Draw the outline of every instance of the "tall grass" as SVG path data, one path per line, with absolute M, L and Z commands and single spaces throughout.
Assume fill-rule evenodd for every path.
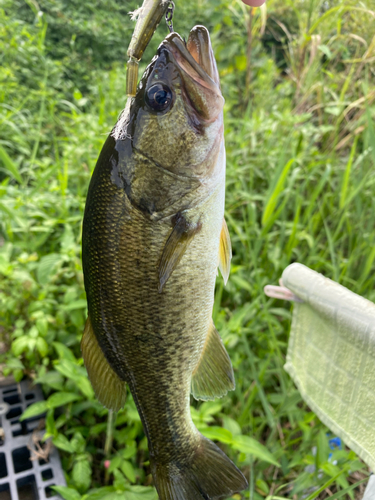
M 217 439 L 250 478 L 250 489 L 242 495 L 250 499 L 360 498 L 368 470 L 349 449 L 330 449 L 330 433 L 304 403 L 283 367 L 291 316 L 290 305 L 264 297 L 263 286 L 277 282 L 284 268 L 293 261 L 301 262 L 375 302 L 374 281 L 374 163 L 375 159 L 374 92 L 374 6 L 352 2 L 270 1 L 266 11 L 250 11 L 238 0 L 195 1 L 177 5 L 175 27 L 184 35 L 194 23 L 205 23 L 211 31 L 225 98 L 225 128 L 227 152 L 227 189 L 226 216 L 233 244 L 232 271 L 226 288 L 218 277 L 213 317 L 231 356 L 236 374 L 237 390 L 221 400 L 203 404 L 191 403 L 194 422 L 207 436 Z M 0 334 L 6 349 L 4 373 L 13 373 L 18 380 L 25 374 L 43 384 L 48 399 L 44 406 L 29 411 L 46 411 L 46 432 L 61 451 L 70 490 L 60 490 L 67 500 L 76 500 L 89 491 L 88 500 L 125 494 L 130 498 L 153 498 L 145 437 L 131 397 L 116 419 L 110 470 L 104 473 L 104 445 L 107 413 L 95 401 L 83 369 L 79 347 L 86 311 L 80 255 L 81 221 L 88 182 L 102 144 L 125 103 L 125 56 L 121 48 L 112 56 L 111 49 L 127 44 L 132 25 L 116 2 L 98 5 L 95 14 L 84 1 L 78 10 L 64 10 L 64 3 L 6 1 L 0 12 L 0 301 L 1 305 Z M 164 32 L 161 27 L 144 59 L 148 60 Z M 88 48 L 92 43 L 103 56 L 96 60 Z M 110 28 L 100 31 L 101 19 L 106 19 Z M 100 489 L 109 477 L 110 485 Z

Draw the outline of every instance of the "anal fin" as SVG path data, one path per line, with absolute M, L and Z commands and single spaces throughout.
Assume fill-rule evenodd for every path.
M 204 400 L 212 400 L 216 398 L 224 396 L 230 390 L 234 390 L 235 386 L 234 376 L 231 361 L 219 334 L 211 320 L 210 326 L 206 341 L 198 364 L 193 373 L 191 391 L 195 399 Z
M 117 411 L 124 406 L 126 399 L 126 382 L 120 379 L 109 364 L 104 355 L 95 336 L 90 319 L 88 316 L 85 326 L 81 344 L 81 348 L 82 354 L 89 378 L 97 398 L 106 408 Z
M 232 256 L 232 250 L 230 237 L 227 225 L 225 219 L 223 219 L 223 222 L 220 236 L 219 259 L 219 268 L 223 277 L 225 285 L 227 283 L 230 271 L 230 264 Z

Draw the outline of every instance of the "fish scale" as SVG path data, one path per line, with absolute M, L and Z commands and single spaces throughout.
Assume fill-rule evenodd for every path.
M 211 320 L 218 263 L 226 281 L 231 254 L 229 235 L 224 221 L 225 173 L 225 153 L 223 135 L 222 98 L 208 32 L 203 26 L 191 30 L 187 46 L 175 32 L 168 36 L 145 73 L 127 117 L 122 116 L 107 140 L 100 155 L 89 187 L 83 225 L 83 266 L 89 314 L 82 341 L 82 352 L 89 376 L 99 400 L 108 407 L 117 410 L 125 403 L 125 384 L 129 386 L 141 418 L 148 441 L 152 474 L 161 500 L 192 500 L 221 498 L 246 487 L 246 481 L 242 474 L 215 444 L 203 437 L 193 424 L 190 413 L 190 392 L 198 399 L 207 400 L 222 396 L 234 387 L 233 371 L 228 354 Z

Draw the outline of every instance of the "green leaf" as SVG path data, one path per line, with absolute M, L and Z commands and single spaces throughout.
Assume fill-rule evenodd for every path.
M 374 124 L 372 118 L 370 109 L 367 103 L 366 104 L 366 108 L 367 124 L 368 136 L 369 144 L 371 147 L 371 152 L 373 160 L 374 163 L 375 161 L 375 129 Z
M 49 348 L 47 343 L 44 338 L 40 337 L 39 336 L 36 340 L 36 347 L 42 357 L 43 357 L 47 356 Z
M 334 116 L 338 116 L 340 115 L 342 111 L 342 107 L 338 106 L 327 106 L 324 108 L 324 112 L 330 114 Z
M 73 361 L 66 359 L 61 359 L 60 362 L 55 364 L 55 369 L 63 375 L 68 378 L 74 381 L 79 389 L 84 395 L 88 399 L 93 399 L 94 395 L 93 389 L 87 376 L 87 373 L 84 367 L 78 366 L 75 360 Z M 59 348 L 62 352 L 60 345 Z
M 325 462 L 327 462 L 330 450 L 329 447 L 328 439 L 325 430 L 320 430 L 317 439 L 316 466 L 318 470 Z
M 72 478 L 78 490 L 82 493 L 86 491 L 89 487 L 91 483 L 91 477 L 92 471 L 91 466 L 87 458 L 83 458 L 76 461 L 73 467 L 72 474 Z
M 111 459 L 109 468 L 108 469 L 109 472 L 113 472 L 115 469 L 119 468 L 122 462 L 122 460 L 120 456 L 115 456 L 115 457 Z
M 0 145 L 0 159 L 3 166 L 1 169 L 4 170 L 10 174 L 11 174 L 21 185 L 23 181 L 21 176 L 15 164 L 8 154 L 4 148 Z
M 218 426 L 212 426 L 205 428 L 201 429 L 202 434 L 209 439 L 219 441 L 223 443 L 228 444 L 232 443 L 233 439 L 232 433 L 228 430 L 220 427 Z
M 76 359 L 72 351 L 65 345 L 59 342 L 53 342 L 52 344 L 53 346 L 56 350 L 60 359 L 63 360 L 67 360 L 73 363 L 76 363 Z
M 77 384 L 78 388 L 87 399 L 93 399 L 94 397 L 94 392 L 91 384 L 88 378 L 83 377 L 82 375 L 77 382 Z
M 331 51 L 327 45 L 319 45 L 318 48 L 322 53 L 326 55 L 326 56 L 329 60 L 332 59 L 333 56 Z
M 28 349 L 29 340 L 28 336 L 21 336 L 12 342 L 12 346 L 11 347 L 12 351 L 15 356 L 19 356 L 25 351 Z
M 116 490 L 120 490 L 124 491 L 128 485 L 127 481 L 125 477 L 122 472 L 118 469 L 114 469 L 113 473 L 114 477 L 114 481 L 113 483 Z
M 55 369 L 64 376 L 69 379 L 76 381 L 78 380 L 80 375 L 78 371 L 78 367 L 76 363 L 77 362 L 72 362 L 66 359 L 61 359 L 60 361 L 55 363 Z
M 36 322 L 36 326 L 40 335 L 43 337 L 44 337 L 47 335 L 48 331 L 48 321 L 45 319 L 47 318 L 39 318 Z
M 63 306 L 63 308 L 65 311 L 69 311 L 79 309 L 84 309 L 87 307 L 87 303 L 86 299 L 80 299 Z
M 223 415 L 223 420 L 224 428 L 231 432 L 233 437 L 234 436 L 242 434 L 241 433 L 241 428 L 237 421 L 230 417 L 225 415 L 224 417 Z
M 121 454 L 122 458 L 127 459 L 131 458 L 136 455 L 137 449 L 135 444 L 129 444 L 131 445 L 127 445 L 121 452 Z
M 136 481 L 136 477 L 134 469 L 132 465 L 129 461 L 125 460 L 126 461 L 123 461 L 121 465 L 121 469 L 124 474 L 131 483 L 135 483 Z
M 96 436 L 100 434 L 105 432 L 107 428 L 107 423 L 105 422 L 103 422 L 90 427 L 90 435 L 92 436 Z
M 25 368 L 22 362 L 17 358 L 11 358 L 6 361 L 6 366 L 11 369 L 14 370 L 19 369 L 23 370 Z
M 55 408 L 69 403 L 77 400 L 82 398 L 78 395 L 73 393 L 63 392 L 57 392 L 50 396 L 47 401 L 48 404 L 48 408 Z
M 54 436 L 58 434 L 57 433 L 54 417 L 54 410 L 50 409 L 51 410 L 48 410 L 46 418 L 46 432 L 49 438 L 49 436 L 55 437 Z
M 79 500 L 82 498 L 81 497 L 80 493 L 76 490 L 72 488 L 64 486 L 51 486 L 52 489 L 61 495 L 64 499 L 65 500 Z
M 83 453 L 85 449 L 86 445 L 86 441 L 80 432 L 76 432 L 71 440 L 71 444 L 74 449 L 77 453 Z
M 148 487 L 137 485 L 133 485 L 135 486 L 131 486 L 130 490 L 126 495 L 127 500 L 157 500 L 158 498 L 156 490 L 152 487 Z
M 46 401 L 39 401 L 35 403 L 34 403 L 25 410 L 21 416 L 20 419 L 22 421 L 28 418 L 31 418 L 42 414 L 48 410 L 48 405 Z
M 62 257 L 60 254 L 53 253 L 46 255 L 41 258 L 37 268 L 37 279 L 40 284 L 43 285 L 47 284 L 51 277 L 54 275 L 57 268 L 62 261 Z
M 74 453 L 75 451 L 73 447 L 70 443 L 69 441 L 63 434 L 59 433 L 56 437 L 53 438 L 53 443 L 57 448 L 61 449 L 70 453 Z
M 21 381 L 23 377 L 24 371 L 24 366 L 20 360 L 16 358 L 9 358 L 11 359 L 7 360 L 6 364 L 3 368 L 3 373 L 6 377 L 7 376 L 11 373 L 12 373 L 15 380 L 17 382 Z
M 279 198 L 283 191 L 285 182 L 290 169 L 296 159 L 292 158 L 287 163 L 284 167 L 281 172 L 276 172 L 276 175 L 273 181 L 274 185 L 264 209 L 262 219 L 262 226 L 266 227 L 275 211 L 276 205 Z
M 50 371 L 36 379 L 36 383 L 43 384 L 44 384 L 56 390 L 61 391 L 63 388 L 63 377 L 56 371 Z
M 114 487 L 112 486 L 108 486 L 106 487 L 102 487 L 94 490 L 90 490 L 90 493 L 86 496 L 85 494 L 85 500 L 105 500 L 103 499 L 109 500 L 115 497 L 116 496 L 117 498 L 117 492 L 116 492 Z M 122 498 L 124 498 L 123 492 L 121 492 Z
M 255 457 L 272 464 L 280 467 L 280 465 L 266 447 L 253 438 L 246 436 L 240 435 L 242 436 L 234 436 L 232 443 L 232 448 L 247 454 L 253 455 Z
M 199 409 L 199 413 L 205 418 L 210 417 L 208 416 L 214 415 L 220 412 L 222 408 L 222 404 L 218 402 L 208 401 L 209 402 L 204 402 Z
M 60 429 L 66 423 L 68 419 L 68 416 L 64 413 L 63 412 L 55 421 L 55 423 L 56 429 Z
M 14 378 L 17 383 L 21 381 L 23 377 L 23 370 L 19 369 L 15 369 L 13 373 Z
M 235 56 L 235 62 L 236 68 L 240 71 L 245 71 L 247 66 L 247 59 L 245 55 L 237 55 L 239 56 Z

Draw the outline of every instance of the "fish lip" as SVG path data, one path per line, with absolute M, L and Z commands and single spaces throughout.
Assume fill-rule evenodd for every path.
M 183 71 L 202 86 L 221 94 L 219 83 L 214 80 L 196 60 L 188 49 L 188 45 L 192 38 L 199 30 L 205 34 L 205 40 L 198 40 L 196 37 L 195 44 L 199 43 L 199 48 L 202 53 L 204 52 L 207 54 L 210 50 L 210 38 L 207 29 L 203 26 L 196 26 L 190 31 L 187 43 L 185 43 L 181 36 L 177 33 L 173 32 L 167 36 L 160 46 L 158 50 L 166 49 L 173 57 L 179 69 Z M 202 42 L 206 42 L 206 46 L 202 46 Z

